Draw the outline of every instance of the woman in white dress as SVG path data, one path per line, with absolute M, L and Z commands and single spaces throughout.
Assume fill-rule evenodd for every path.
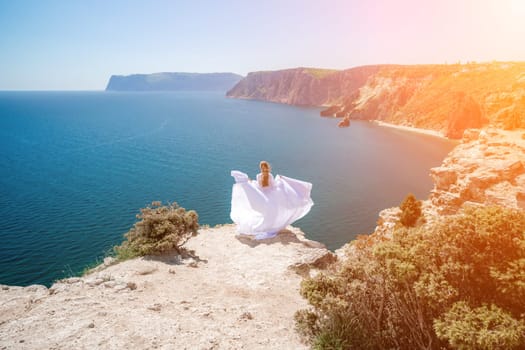
M 230 217 L 236 223 L 238 232 L 243 234 L 254 235 L 256 239 L 261 239 L 274 237 L 281 230 L 295 221 L 303 217 L 309 212 L 313 202 L 309 195 L 313 184 L 280 175 L 273 177 L 269 163 L 261 160 L 260 165 L 261 172 L 257 176 L 256 181 L 250 180 L 247 174 L 235 170 L 231 172 L 236 182 L 233 186 Z

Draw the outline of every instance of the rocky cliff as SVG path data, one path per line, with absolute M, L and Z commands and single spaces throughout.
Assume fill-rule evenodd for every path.
M 423 211 L 426 223 L 431 225 L 437 216 L 456 214 L 464 206 L 497 205 L 512 208 L 525 210 L 525 130 L 509 131 L 491 128 L 485 129 L 470 129 L 465 132 L 460 144 L 449 153 L 441 165 L 430 170 L 434 185 L 428 199 L 423 201 Z M 382 210 L 379 216 L 379 223 L 374 233 L 377 237 L 388 236 L 397 222 L 400 211 L 398 207 Z
M 298 294 L 301 277 L 325 266 L 335 258 L 322 244 L 305 239 L 301 231 L 291 227 L 280 232 L 276 238 L 260 241 L 236 235 L 233 224 L 220 227 L 200 230 L 199 234 L 187 243 L 188 248 L 194 250 L 198 258 L 184 258 L 174 255 L 145 259 L 135 259 L 116 264 L 109 261 L 84 277 L 67 279 L 56 282 L 50 289 L 37 285 L 26 287 L 0 286 L 0 349 L 281 349 L 307 349 L 294 332 L 294 311 L 306 307 L 306 301 Z
M 349 96 L 353 96 L 366 82 L 370 75 L 379 70 L 380 66 L 365 66 L 342 71 L 308 68 L 300 68 L 275 71 L 263 71 L 250 73 L 227 93 L 228 97 L 252 99 L 297 105 L 312 106 L 318 106 L 338 104 L 342 104 Z
M 135 74 L 126 76 L 112 75 L 106 87 L 106 91 L 191 91 L 189 90 L 202 91 L 209 91 L 213 90 L 218 91 L 226 91 L 240 81 L 243 77 L 233 73 L 207 73 L 203 74 L 197 73 L 155 73 L 153 74 Z
M 431 175 L 435 184 L 429 198 L 430 204 L 439 215 L 456 213 L 459 207 L 465 204 L 478 205 L 498 205 L 513 208 L 525 209 L 525 131 L 506 131 L 494 129 L 485 130 L 467 130 L 460 144 L 446 157 L 441 166 L 431 169 Z
M 459 139 L 466 128 L 478 128 L 488 125 L 506 129 L 525 128 L 525 63 L 521 62 L 441 65 L 414 65 L 410 66 L 390 65 L 366 66 L 340 71 L 332 71 L 301 68 L 280 71 L 250 73 L 226 94 L 230 97 L 255 99 L 299 105 L 324 106 L 331 107 L 326 114 L 349 119 L 381 120 L 389 123 L 439 131 L 447 137 Z

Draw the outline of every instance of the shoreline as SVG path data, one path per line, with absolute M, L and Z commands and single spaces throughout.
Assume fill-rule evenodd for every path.
M 376 120 L 372 120 L 373 123 L 380 126 L 385 127 L 393 128 L 406 131 L 429 135 L 449 140 L 451 140 L 447 137 L 441 132 L 435 130 L 425 129 L 395 124 L 389 123 L 382 121 Z

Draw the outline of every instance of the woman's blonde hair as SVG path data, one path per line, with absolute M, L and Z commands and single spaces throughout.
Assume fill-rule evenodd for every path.
M 261 179 L 261 185 L 262 187 L 266 187 L 269 186 L 269 174 L 271 170 L 271 168 L 270 164 L 266 161 L 261 161 L 259 165 L 262 174 Z M 266 168 L 264 171 L 263 168 Z

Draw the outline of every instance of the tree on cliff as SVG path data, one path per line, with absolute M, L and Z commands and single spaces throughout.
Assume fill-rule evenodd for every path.
M 122 260 L 139 256 L 160 254 L 171 251 L 182 252 L 183 246 L 192 236 L 196 235 L 199 227 L 198 222 L 198 214 L 193 210 L 188 211 L 174 203 L 164 206 L 159 202 L 153 202 L 150 206 L 143 208 L 137 216 L 140 221 L 136 222 L 130 231 L 125 234 L 126 240 L 119 246 L 113 247 L 118 259 Z
M 295 314 L 298 330 L 310 339 L 315 349 L 508 349 L 525 348 L 525 220 L 525 212 L 497 207 L 465 208 L 460 214 L 444 218 L 432 227 L 422 226 L 415 228 L 397 227 L 390 240 L 373 240 L 366 236 L 354 241 L 346 258 L 331 271 L 302 281 L 301 292 L 312 307 Z
M 421 215 L 422 211 L 421 210 L 422 202 L 415 197 L 412 193 L 409 193 L 402 202 L 400 206 L 401 211 L 400 218 L 400 222 L 403 226 L 408 227 L 414 227 Z

